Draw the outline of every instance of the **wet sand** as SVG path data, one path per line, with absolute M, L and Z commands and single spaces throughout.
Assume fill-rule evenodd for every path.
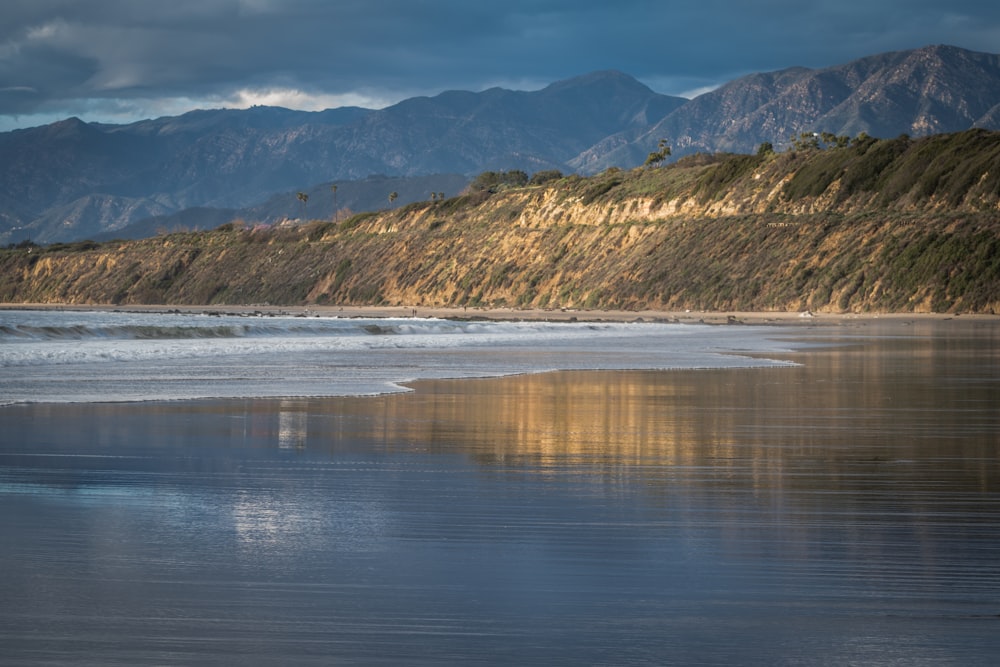
M 997 323 L 967 326 L 964 316 L 951 323 L 915 322 L 899 337 L 909 319 L 889 318 L 857 327 L 801 327 L 801 339 L 845 343 L 787 353 L 795 368 L 664 371 L 564 372 L 478 380 L 429 380 L 414 384 L 415 392 L 375 397 L 19 405 L 0 408 L 0 592 L 0 641 L 5 659 L 16 664 L 539 664 L 994 664 L 1000 648 L 1000 486 Z

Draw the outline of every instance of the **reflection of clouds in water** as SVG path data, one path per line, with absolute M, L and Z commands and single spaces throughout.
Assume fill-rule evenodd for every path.
M 302 490 L 285 492 L 259 489 L 241 491 L 233 497 L 232 516 L 234 529 L 241 548 L 254 558 L 270 554 L 301 554 L 312 551 L 335 552 L 369 551 L 385 532 L 386 516 L 379 503 L 370 500 L 344 501 L 331 498 L 331 489 L 317 488 L 306 490 L 304 499 Z
M 238 538 L 243 545 L 261 547 L 270 547 L 290 536 L 302 532 L 304 520 L 293 503 L 283 502 L 271 495 L 242 491 L 234 498 L 233 511 L 234 527 Z

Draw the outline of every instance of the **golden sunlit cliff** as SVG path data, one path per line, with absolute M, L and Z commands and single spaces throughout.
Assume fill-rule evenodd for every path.
M 551 175 L 525 184 L 500 181 L 497 187 L 473 189 L 460 197 L 418 203 L 339 221 L 319 221 L 273 228 L 233 222 L 210 232 L 178 233 L 137 241 L 39 246 L 23 244 L 0 251 L 0 301 L 17 303 L 298 305 L 309 304 L 693 310 L 806 310 L 837 312 L 1000 312 L 1000 133 L 974 130 L 925 138 L 803 137 L 794 150 L 776 154 L 765 146 L 755 155 L 694 155 L 664 167 L 605 171 L 593 177 Z

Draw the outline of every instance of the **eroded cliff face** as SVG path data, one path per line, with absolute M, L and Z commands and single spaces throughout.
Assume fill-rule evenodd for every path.
M 728 309 L 854 311 L 998 311 L 1000 299 L 1000 226 L 995 212 L 860 211 L 852 212 L 747 213 L 747 208 L 722 202 L 707 206 L 689 200 L 661 202 L 641 198 L 613 206 L 554 201 L 550 193 L 519 193 L 484 204 L 479 215 L 452 221 L 436 220 L 433 210 L 412 211 L 402 218 L 374 219 L 355 233 L 371 235 L 362 254 L 372 258 L 359 273 L 348 276 L 329 299 L 319 289 L 309 295 L 313 300 L 352 301 L 350 290 L 374 283 L 387 303 L 442 305 L 478 304 L 542 307 L 648 309 Z M 398 239 L 398 243 L 376 243 L 382 237 Z M 494 222 L 509 217 L 505 226 Z
M 873 144 L 863 151 L 701 158 L 660 170 L 608 171 L 592 178 L 567 177 L 542 186 L 478 193 L 359 216 L 343 222 L 320 222 L 274 229 L 228 225 L 212 232 L 171 235 L 128 243 L 8 250 L 0 253 L 0 300 L 10 302 L 213 304 L 367 304 L 647 309 L 1000 312 L 1000 190 L 995 158 L 1000 142 L 994 135 L 982 135 L 975 156 L 945 169 L 934 157 L 969 148 L 969 136 L 927 153 L 928 143 Z M 883 156 L 868 154 L 877 148 L 889 151 Z

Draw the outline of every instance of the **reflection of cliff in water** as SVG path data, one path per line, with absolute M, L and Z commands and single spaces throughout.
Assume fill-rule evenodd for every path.
M 555 473 L 563 466 L 611 475 L 630 469 L 647 476 L 663 467 L 702 468 L 719 484 L 747 484 L 756 488 L 863 488 L 893 480 L 899 492 L 921 483 L 943 466 L 949 470 L 949 483 L 972 490 L 995 489 L 998 483 L 998 448 L 1000 389 L 992 379 L 1000 362 L 1000 349 L 990 336 L 954 339 L 921 335 L 857 343 L 848 330 L 830 347 L 791 356 L 804 365 L 791 368 L 650 372 L 569 372 L 475 381 L 419 383 L 416 393 L 373 400 L 371 416 L 386 443 L 420 443 L 436 452 L 464 453 L 489 466 L 543 465 Z

